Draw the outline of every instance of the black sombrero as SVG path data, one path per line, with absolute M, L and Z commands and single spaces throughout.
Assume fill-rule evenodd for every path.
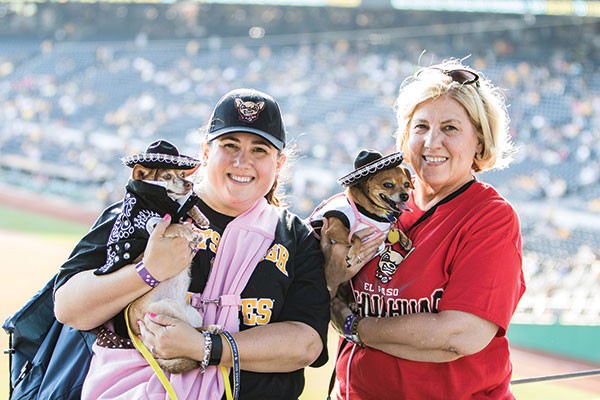
M 375 150 L 361 150 L 354 161 L 355 170 L 348 174 L 338 179 L 338 183 L 345 187 L 353 186 L 361 182 L 366 180 L 373 175 L 384 170 L 394 168 L 403 162 L 403 152 L 396 152 L 386 156 Z
M 188 170 L 196 168 L 201 161 L 192 157 L 180 154 L 176 146 L 165 140 L 158 140 L 149 145 L 145 152 L 122 158 L 121 160 L 127 167 L 132 167 L 137 163 L 147 168 L 174 169 Z

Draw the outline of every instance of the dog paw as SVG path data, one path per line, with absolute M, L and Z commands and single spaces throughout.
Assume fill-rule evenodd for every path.
M 192 218 L 196 225 L 200 227 L 201 228 L 208 228 L 210 222 L 206 216 L 201 212 L 197 206 L 194 206 L 188 213 L 188 215 Z

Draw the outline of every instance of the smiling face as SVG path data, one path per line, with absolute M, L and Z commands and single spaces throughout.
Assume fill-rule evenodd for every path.
M 274 184 L 277 173 L 285 161 L 285 156 L 280 154 L 278 150 L 266 140 L 254 134 L 234 132 L 217 138 L 203 147 L 203 157 L 207 160 L 206 171 L 206 178 L 203 183 L 201 198 L 211 207 L 220 213 L 232 216 L 237 216 L 250 208 L 260 198 L 265 196 Z
M 441 199 L 472 179 L 472 167 L 475 154 L 481 151 L 481 145 L 474 127 L 467 113 L 460 103 L 447 96 L 424 102 L 416 108 L 411 120 L 409 127 L 408 150 L 410 163 L 423 186 L 422 195 L 426 196 L 426 201 Z

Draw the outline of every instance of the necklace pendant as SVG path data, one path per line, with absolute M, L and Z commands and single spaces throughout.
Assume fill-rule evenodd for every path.
M 399 230 L 394 228 L 389 231 L 387 236 L 387 240 L 390 244 L 394 244 L 398 242 L 400 238 L 400 235 Z

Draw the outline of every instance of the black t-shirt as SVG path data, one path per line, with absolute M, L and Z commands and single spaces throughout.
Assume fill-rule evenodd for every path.
M 327 363 L 327 333 L 329 318 L 329 297 L 323 269 L 323 258 L 318 242 L 307 225 L 297 216 L 282 208 L 279 213 L 274 242 L 264 259 L 259 262 L 241 294 L 242 304 L 240 311 L 240 330 L 249 329 L 256 325 L 283 321 L 297 321 L 306 323 L 318 332 L 323 342 L 323 352 L 311 366 L 318 367 Z M 241 371 L 240 385 L 240 397 L 244 399 L 297 399 L 304 389 L 304 374 L 302 369 L 288 373 L 260 373 Z M 95 269 L 100 266 L 93 256 L 100 246 L 105 249 L 107 227 L 112 226 L 115 216 L 119 214 L 120 204 L 115 204 L 104 211 L 90 232 L 78 244 L 69 259 L 61 268 L 56 280 L 55 289 L 59 287 L 71 277 L 82 270 Z M 198 206 L 211 222 L 210 226 L 205 232 L 205 249 L 199 251 L 193 261 L 190 292 L 202 292 L 206 284 L 219 239 L 226 226 L 233 218 L 215 212 L 200 200 Z M 114 318 L 115 327 L 118 333 L 126 337 L 123 314 Z

